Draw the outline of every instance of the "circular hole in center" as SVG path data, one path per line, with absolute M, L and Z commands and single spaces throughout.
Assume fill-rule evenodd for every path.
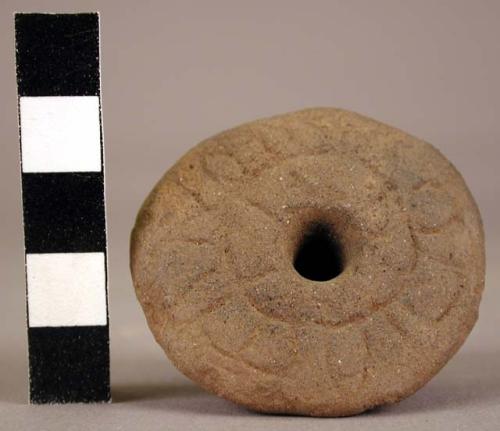
M 329 225 L 322 223 L 313 223 L 305 232 L 296 252 L 294 260 L 294 269 L 303 277 L 315 281 L 325 281 L 330 280 L 338 276 L 343 270 L 342 249 Z

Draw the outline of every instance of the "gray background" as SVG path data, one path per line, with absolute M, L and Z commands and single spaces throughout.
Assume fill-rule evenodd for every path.
M 500 147 L 500 1 L 213 1 L 0 1 L 0 194 L 0 277 L 0 429 L 73 430 L 204 429 L 355 429 L 500 430 L 500 324 L 499 307 L 500 209 L 498 198 Z M 421 391 L 398 405 L 347 419 L 319 419 L 256 415 L 198 389 L 172 367 L 152 339 L 133 293 L 128 267 L 128 237 L 138 206 L 159 176 L 196 142 L 221 130 L 255 118 L 312 106 L 336 106 L 351 109 L 398 127 L 436 145 L 461 170 L 480 207 L 486 228 L 488 265 L 487 283 L 479 321 L 467 342 L 446 368 Z M 113 405 L 27 406 L 24 282 L 12 12 L 16 11 L 101 11 L 104 127 L 107 163 L 107 204 L 108 208 Z

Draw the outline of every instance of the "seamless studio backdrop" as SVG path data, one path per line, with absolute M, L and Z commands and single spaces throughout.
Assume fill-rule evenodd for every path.
M 314 429 L 458 429 L 497 430 L 500 423 L 500 288 L 500 204 L 498 200 L 500 147 L 500 50 L 500 4 L 496 1 L 301 1 L 91 1 L 2 1 L 0 5 L 0 128 L 2 151 L 0 158 L 0 272 L 2 281 L 0 295 L 0 429 L 169 429 L 284 429 L 310 427 Z M 151 336 L 134 294 L 128 268 L 128 240 L 137 210 L 154 183 L 182 154 L 204 138 L 248 120 L 313 106 L 334 106 L 353 110 L 404 130 L 435 145 L 461 171 L 481 210 L 485 227 L 487 251 L 487 277 L 479 321 L 462 349 L 426 387 L 400 404 L 352 418 L 323 420 L 256 415 L 198 389 L 171 366 Z M 28 406 L 24 267 L 14 51 L 13 11 L 71 12 L 100 10 L 101 14 L 103 117 L 107 170 L 107 200 L 109 244 L 112 405 Z

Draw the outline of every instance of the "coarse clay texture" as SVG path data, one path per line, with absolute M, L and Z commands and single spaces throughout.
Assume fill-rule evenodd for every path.
M 462 344 L 475 323 L 484 282 L 484 239 L 480 216 L 474 200 L 457 170 L 434 147 L 401 131 L 359 115 L 338 109 L 321 108 L 306 110 L 252 122 L 214 136 L 189 151 L 159 181 L 140 210 L 131 237 L 131 269 L 136 292 L 154 336 L 178 369 L 205 389 L 256 411 L 321 416 L 353 415 L 379 405 L 397 402 L 415 392 L 441 369 Z M 306 279 L 294 269 L 294 260 L 303 237 L 317 223 L 328 227 L 342 251 L 342 272 L 326 282 Z

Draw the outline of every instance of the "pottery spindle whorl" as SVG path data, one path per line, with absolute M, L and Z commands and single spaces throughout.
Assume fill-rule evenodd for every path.
M 484 282 L 484 239 L 479 211 L 460 174 L 435 148 L 401 131 L 353 113 L 335 109 L 311 109 L 248 123 L 201 142 L 176 163 L 157 184 L 139 211 L 131 242 L 131 267 L 135 288 L 154 336 L 178 369 L 208 391 L 258 411 L 325 416 L 352 415 L 378 405 L 396 402 L 415 392 L 441 369 L 462 344 L 475 323 Z

